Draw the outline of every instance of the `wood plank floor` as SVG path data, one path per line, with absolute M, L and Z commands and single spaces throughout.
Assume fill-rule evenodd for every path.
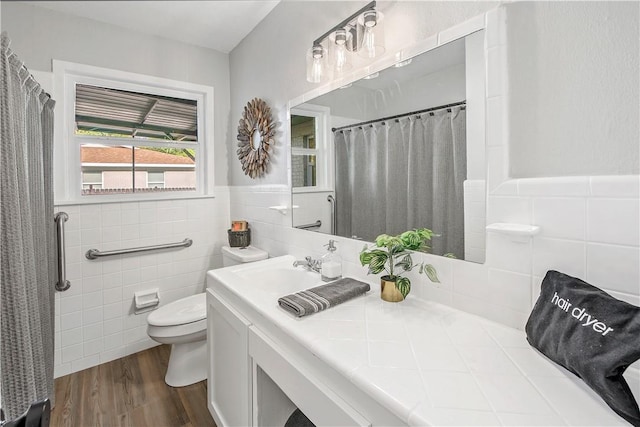
M 162 345 L 111 362 L 55 379 L 55 398 L 56 404 L 51 414 L 51 427 L 60 427 L 127 426 L 134 427 L 157 426 L 216 427 L 208 411 L 206 380 L 187 387 L 173 388 L 166 385 L 164 379 L 170 352 L 170 346 Z

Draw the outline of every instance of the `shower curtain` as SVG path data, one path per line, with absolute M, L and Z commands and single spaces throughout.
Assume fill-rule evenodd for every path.
M 424 227 L 429 228 L 439 235 L 431 239 L 432 253 L 437 254 L 453 253 L 458 258 L 464 258 L 464 230 L 463 185 L 466 175 L 466 111 L 460 107 L 453 107 L 450 112 L 445 109 L 417 116 L 413 115 L 335 131 L 336 167 L 337 235 L 373 241 L 378 234 L 385 233 L 394 235 L 410 229 Z
M 44 92 L 9 46 L 10 42 L 5 32 L 1 34 L 0 106 L 1 117 L 0 190 L 0 279 L 0 360 L 1 404 L 8 420 L 14 419 L 24 412 L 32 402 L 53 397 L 54 331 L 54 287 L 57 270 L 53 210 L 52 165 L 53 121 L 54 101 Z

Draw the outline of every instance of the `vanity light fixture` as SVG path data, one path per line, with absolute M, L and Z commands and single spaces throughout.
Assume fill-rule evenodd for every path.
M 306 58 L 307 72 L 307 81 L 314 83 L 325 82 L 334 76 L 338 77 L 352 68 L 352 58 L 356 53 L 360 56 L 369 59 L 378 57 L 385 51 L 384 42 L 383 14 L 376 10 L 376 0 L 368 4 L 332 28 L 313 42 L 312 46 L 307 52 Z

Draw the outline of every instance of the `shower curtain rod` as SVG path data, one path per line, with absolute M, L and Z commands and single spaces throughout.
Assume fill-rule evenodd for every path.
M 397 115 L 376 119 L 353 124 L 331 129 L 332 132 L 341 131 L 345 129 L 356 127 L 382 121 L 395 119 L 407 116 L 420 114 L 457 106 L 466 106 L 466 100 L 458 102 L 425 109 Z

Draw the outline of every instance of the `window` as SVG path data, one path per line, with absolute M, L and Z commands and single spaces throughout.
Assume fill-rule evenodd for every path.
M 212 144 L 213 88 L 205 86 L 53 60 L 56 98 L 63 101 L 56 126 L 62 129 L 56 136 L 56 167 L 68 174 L 56 174 L 56 201 L 96 202 L 189 197 L 209 194 L 212 187 Z
M 333 151 L 328 140 L 328 109 L 317 106 L 307 105 L 291 109 L 291 148 L 292 186 L 294 192 L 325 190 L 331 187 L 332 179 L 332 155 Z
M 83 191 L 89 191 L 102 189 L 103 179 L 102 172 L 90 172 L 86 171 L 88 172 L 83 172 L 82 177 L 82 187 Z
M 148 172 L 147 175 L 147 184 L 149 188 L 163 188 L 165 187 L 164 176 L 165 175 L 163 171 L 158 171 L 154 172 Z

